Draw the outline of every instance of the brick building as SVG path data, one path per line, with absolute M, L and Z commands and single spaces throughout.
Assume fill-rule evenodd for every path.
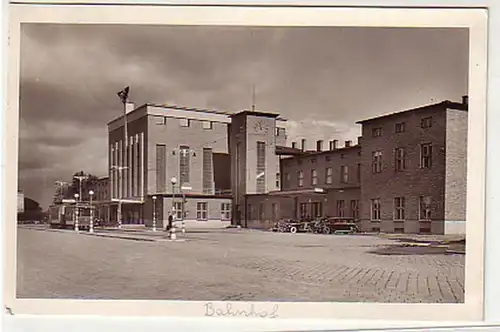
M 348 140 L 340 147 L 337 140 L 329 140 L 326 149 L 323 141 L 317 141 L 314 151 L 306 149 L 306 140 L 302 138 L 300 148 L 294 141 L 288 147 L 285 126 L 286 121 L 277 114 L 251 110 L 231 113 L 153 104 L 146 104 L 137 108 L 131 104 L 127 104 L 128 153 L 124 153 L 123 130 L 124 118 L 120 117 L 108 123 L 109 135 L 109 184 L 111 201 L 110 220 L 116 219 L 119 202 L 122 208 L 123 223 L 151 225 L 154 205 L 160 226 L 172 211 L 176 217 L 193 223 L 224 222 L 255 228 L 267 228 L 276 220 L 284 218 L 313 218 L 323 216 L 349 217 L 357 221 L 362 231 L 421 233 L 459 233 L 465 230 L 467 119 L 468 102 L 465 96 L 461 103 L 447 101 L 361 121 L 361 135 L 355 145 Z M 173 186 L 171 179 L 175 177 L 177 181 Z

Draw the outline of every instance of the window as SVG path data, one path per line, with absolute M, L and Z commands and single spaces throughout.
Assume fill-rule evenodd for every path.
M 340 173 L 341 179 L 340 177 L 340 182 L 343 183 L 347 183 L 348 181 L 348 167 L 346 166 L 341 166 Z
M 359 162 L 357 165 L 357 181 L 360 182 L 361 180 L 361 165 Z
M 356 221 L 359 217 L 359 204 L 358 200 L 351 200 L 350 204 L 351 208 L 351 215 Z
M 404 228 L 394 228 L 394 232 L 400 234 L 404 234 Z
M 382 136 L 382 128 L 378 127 L 379 128 L 373 128 L 372 131 L 372 137 L 378 137 Z
M 275 184 L 277 190 L 278 189 L 280 188 L 280 173 L 276 173 L 276 180 Z
M 406 152 L 404 148 L 396 148 L 394 154 L 395 152 L 395 170 L 396 172 L 400 172 L 406 169 Z
M 372 221 L 380 221 L 381 219 L 381 208 L 380 199 L 372 199 L 371 202 L 371 215 L 370 217 Z
M 375 173 L 381 173 L 382 169 L 382 152 L 380 151 L 376 151 L 372 153 L 372 172 Z
M 183 202 L 178 202 L 178 201 L 174 203 L 174 215 L 176 220 L 182 220 L 183 218 Z
M 203 129 L 213 129 L 213 122 L 211 121 L 203 121 Z
M 431 197 L 429 196 L 420 196 L 419 201 L 419 220 L 426 221 L 432 220 L 431 219 Z
M 166 125 L 167 121 L 167 118 L 165 117 L 155 117 L 155 124 L 158 125 Z
M 262 193 L 265 192 L 266 186 L 265 180 L 266 176 L 265 174 L 266 152 L 266 147 L 265 142 L 259 141 L 257 143 L 257 162 L 256 173 L 257 171 L 256 188 L 258 193 Z
M 197 202 L 197 220 L 206 220 L 208 219 L 207 212 L 207 202 Z
M 322 215 L 322 203 L 320 202 L 313 202 L 312 205 L 312 217 L 321 217 Z
M 265 207 L 264 203 L 260 203 L 259 206 L 258 215 L 259 213 L 259 220 L 261 221 L 265 220 Z
M 405 220 L 405 198 L 403 197 L 395 197 L 394 200 L 394 220 L 400 220 L 398 221 Z
M 315 164 L 316 162 L 316 158 L 312 158 L 311 161 L 312 164 Z
M 178 121 L 180 121 L 180 126 L 183 127 L 190 127 L 190 119 L 182 118 Z
M 331 156 L 325 156 L 325 161 L 328 161 L 326 162 L 331 161 Z
M 298 187 L 302 187 L 303 185 L 304 175 L 303 171 L 298 171 L 297 175 L 298 179 Z
M 186 183 L 189 183 L 190 179 L 190 148 L 187 146 L 180 146 L 179 166 L 180 174 L 179 185 L 182 185 L 181 186 Z
M 337 200 L 336 203 L 337 213 L 337 217 L 341 217 L 341 218 L 345 216 L 345 201 L 343 200 Z
M 432 127 L 432 117 L 426 117 L 421 119 L 421 128 L 428 128 Z
M 212 149 L 210 148 L 203 148 L 203 160 L 202 158 L 203 168 L 202 179 L 203 193 L 206 194 L 212 194 L 213 192 L 213 156 Z
M 421 144 L 420 149 L 420 167 L 423 168 L 431 168 L 432 164 L 432 145 L 429 143 L 424 143 L 426 144 Z
M 224 220 L 230 220 L 231 218 L 231 203 L 221 203 L 221 219 Z
M 316 184 L 317 186 L 317 172 L 314 168 L 312 171 L 311 169 L 311 185 L 315 186 Z
M 395 133 L 401 133 L 405 132 L 405 123 L 403 122 L 399 123 L 396 123 L 395 126 Z
M 307 203 L 300 203 L 300 204 L 299 208 L 300 218 L 305 218 L 307 215 Z
M 272 221 L 277 221 L 279 218 L 279 207 L 277 203 L 272 203 Z
M 325 175 L 325 183 L 328 184 L 332 184 L 333 169 L 331 167 L 327 167 L 329 168 L 326 168 Z
M 167 180 L 166 167 L 166 145 L 157 144 L 156 147 L 156 190 L 158 193 L 162 193 L 166 191 Z

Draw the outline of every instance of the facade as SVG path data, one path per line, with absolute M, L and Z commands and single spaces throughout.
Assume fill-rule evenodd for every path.
M 330 141 L 327 151 L 323 151 L 323 142 L 318 140 L 316 151 L 306 151 L 304 139 L 300 148 L 293 142 L 291 148 L 277 149 L 277 153 L 293 155 L 281 159 L 282 186 L 280 191 L 263 194 L 248 194 L 246 198 L 248 213 L 245 225 L 249 227 L 267 228 L 277 219 L 311 219 L 317 217 L 351 218 L 358 223 L 363 232 L 456 234 L 465 232 L 467 143 L 468 105 L 466 96 L 460 103 L 446 101 L 439 103 L 358 122 L 362 127 L 362 134 L 355 146 L 349 141 L 340 149 L 337 141 Z
M 465 229 L 467 118 L 468 102 L 465 96 L 461 103 L 447 101 L 361 121 L 361 135 L 355 145 L 348 140 L 340 147 L 337 140 L 328 141 L 328 146 L 322 141 L 317 141 L 315 150 L 306 150 L 306 140 L 302 138 L 300 148 L 294 141 L 288 147 L 285 126 L 286 121 L 277 114 L 252 110 L 230 113 L 165 105 L 147 104 L 136 108 L 131 104 L 127 105 L 127 139 L 124 144 L 124 118 L 120 117 L 108 123 L 109 137 L 109 200 L 111 204 L 109 218 L 112 223 L 121 211 L 123 224 L 151 226 L 155 217 L 157 227 L 164 227 L 170 213 L 187 223 L 201 224 L 214 223 L 220 225 L 225 223 L 255 228 L 267 228 L 275 221 L 286 218 L 310 219 L 327 216 L 352 219 L 359 223 L 360 230 L 368 232 L 442 233 L 463 233 Z
M 108 123 L 109 145 L 110 192 L 112 201 L 111 216 L 116 219 L 121 208 L 123 224 L 137 224 L 152 225 L 154 214 L 157 227 L 165 227 L 169 215 L 173 213 L 176 220 L 183 220 L 187 223 L 230 223 L 233 215 L 232 174 L 231 160 L 229 152 L 231 142 L 230 135 L 235 127 L 231 125 L 232 119 L 229 113 L 165 105 L 147 104 L 136 108 L 131 105 L 127 106 L 127 141 L 124 140 L 124 121 L 123 116 Z M 280 168 L 276 161 L 273 165 L 274 173 Z M 273 149 L 268 152 L 277 160 Z

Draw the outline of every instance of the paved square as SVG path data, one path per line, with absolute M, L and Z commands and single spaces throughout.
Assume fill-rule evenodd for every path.
M 18 298 L 144 299 L 217 300 L 270 301 L 344 301 L 397 302 L 464 302 L 464 255 L 424 254 L 380 255 L 371 251 L 396 242 L 376 236 L 354 235 L 327 235 L 275 233 L 241 229 L 191 230 L 185 242 L 171 242 L 160 239 L 166 234 L 145 232 L 143 238 L 158 241 L 133 241 L 125 239 L 93 236 L 66 231 L 33 230 L 19 227 L 18 232 Z

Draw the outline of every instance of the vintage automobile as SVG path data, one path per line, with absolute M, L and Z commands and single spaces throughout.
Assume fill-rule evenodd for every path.
M 350 217 L 327 217 L 323 219 L 324 227 L 324 233 L 329 234 L 353 234 L 359 231 L 359 230 L 354 218 Z

